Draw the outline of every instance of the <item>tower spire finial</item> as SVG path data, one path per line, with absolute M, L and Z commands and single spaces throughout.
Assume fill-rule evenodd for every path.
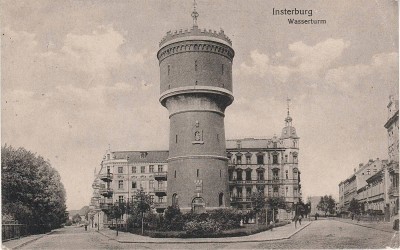
M 290 100 L 288 96 L 287 98 L 287 115 L 289 118 L 290 114 L 290 104 L 291 98 Z
M 197 5 L 196 0 L 194 0 L 193 7 L 194 7 L 193 11 L 191 15 L 193 19 L 193 27 L 198 27 L 197 23 L 197 19 L 199 15 L 196 9 Z

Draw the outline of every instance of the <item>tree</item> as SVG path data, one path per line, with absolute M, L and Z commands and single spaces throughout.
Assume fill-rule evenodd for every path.
M 361 206 L 359 202 L 354 197 L 350 202 L 348 210 L 349 211 L 354 214 L 358 215 L 359 214 L 361 210 Z
M 261 192 L 254 192 L 251 197 L 252 205 L 252 209 L 255 214 L 256 218 L 256 224 L 258 224 L 258 214 L 265 209 L 265 208 L 267 204 L 263 193 Z
M 331 195 L 326 195 L 322 197 L 321 198 L 321 199 L 317 206 L 317 210 L 318 209 L 324 212 L 326 217 L 328 211 L 331 215 L 332 214 L 335 212 L 335 201 L 332 197 Z
M 80 215 L 79 214 L 75 214 L 72 218 L 72 222 L 74 223 L 78 223 L 82 221 L 80 220 L 82 220 Z
M 286 205 L 285 201 L 283 197 L 270 197 L 267 199 L 267 203 L 269 207 L 272 211 L 272 221 L 275 222 L 275 216 L 279 208 L 283 209 L 287 206 Z
M 31 233 L 38 233 L 60 227 L 68 219 L 66 211 L 65 198 L 65 191 L 58 173 L 43 157 L 37 156 L 23 148 L 14 149 L 13 147 L 6 145 L 2 147 L 1 156 L 1 162 L 2 174 L 1 178 L 2 184 L 2 215 L 6 214 L 11 216 L 20 223 L 27 224 Z
M 136 216 L 140 215 L 141 219 L 142 234 L 143 234 L 144 226 L 144 214 L 147 212 L 151 211 L 153 203 L 152 198 L 151 196 L 145 193 L 143 189 L 140 189 L 135 193 L 133 202 L 132 203 L 132 208 L 130 209 L 132 213 L 132 216 Z

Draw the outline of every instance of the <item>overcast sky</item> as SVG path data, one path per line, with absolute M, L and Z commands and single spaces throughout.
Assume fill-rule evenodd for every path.
M 169 120 L 167 110 L 159 104 L 159 70 L 156 55 L 159 42 L 167 31 L 192 27 L 192 1 L 155 1 L 77 1 L 30 1 L 2 1 L 1 74 L 1 127 L 2 145 L 22 146 L 47 158 L 59 172 L 66 189 L 68 209 L 77 209 L 89 204 L 92 191 L 91 186 L 94 175 L 109 144 L 112 150 L 141 150 L 168 149 Z M 280 135 L 286 114 L 286 97 L 292 98 L 291 115 L 300 139 L 299 167 L 302 174 L 303 196 L 331 194 L 338 198 L 338 183 L 349 176 L 361 161 L 365 163 L 371 158 L 387 159 L 387 137 L 384 125 L 387 119 L 387 107 L 389 94 L 398 94 L 398 3 L 392 0 L 380 1 L 230 1 L 198 0 L 198 27 L 218 30 L 222 28 L 231 39 L 236 53 L 233 66 L 234 102 L 226 111 L 225 124 L 227 138 Z M 313 16 L 294 16 L 294 18 L 326 20 L 326 24 L 312 25 L 289 25 L 287 19 L 292 16 L 272 16 L 272 9 L 311 9 Z

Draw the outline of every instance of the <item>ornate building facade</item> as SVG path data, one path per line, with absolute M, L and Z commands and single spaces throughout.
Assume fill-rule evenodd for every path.
M 261 139 L 247 138 L 243 139 L 227 140 L 227 156 L 229 160 L 229 190 L 232 206 L 243 209 L 247 208 L 251 208 L 251 195 L 256 192 L 264 193 L 265 197 L 283 197 L 289 208 L 300 201 L 301 195 L 300 172 L 298 165 L 299 149 L 299 138 L 294 127 L 292 125 L 292 119 L 289 115 L 289 110 L 288 115 L 285 120 L 286 125 L 283 129 L 280 137 L 275 136 L 267 139 Z
M 360 164 L 359 169 L 351 176 L 339 184 L 339 204 L 341 212 L 347 213 L 350 201 L 354 198 L 361 202 L 364 212 L 371 212 L 384 215 L 385 221 L 391 221 L 398 217 L 399 211 L 399 134 L 398 117 L 399 111 L 398 100 L 395 100 L 393 96 L 389 96 L 388 113 L 388 119 L 384 126 L 387 130 L 388 136 L 388 160 L 371 160 L 365 165 Z

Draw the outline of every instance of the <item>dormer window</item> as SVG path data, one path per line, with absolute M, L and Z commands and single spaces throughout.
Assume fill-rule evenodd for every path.
M 141 160 L 142 159 L 146 158 L 147 154 L 147 152 L 141 152 L 140 155 Z

